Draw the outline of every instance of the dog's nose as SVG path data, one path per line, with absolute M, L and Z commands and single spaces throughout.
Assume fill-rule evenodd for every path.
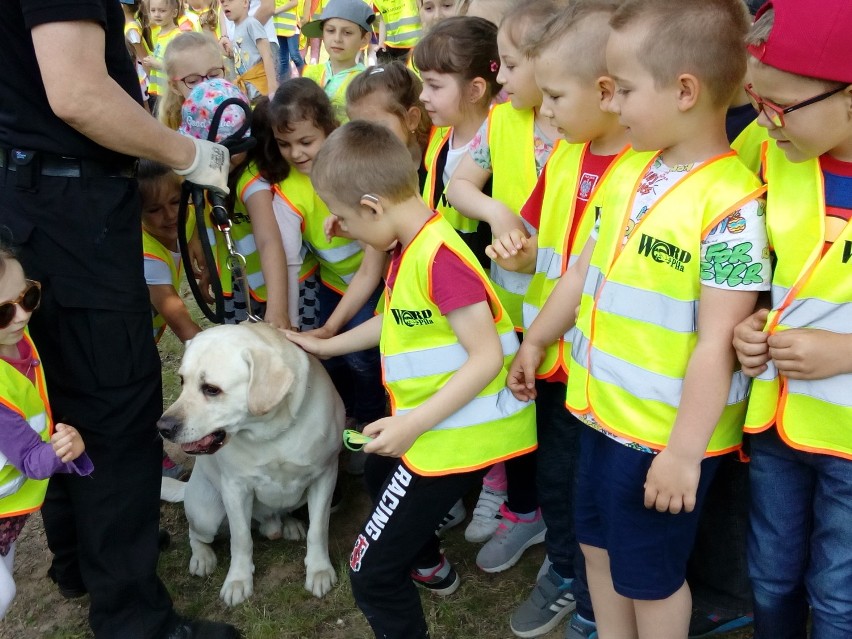
M 157 427 L 161 435 L 164 439 L 173 440 L 181 426 L 181 422 L 176 417 L 164 415 L 157 421 Z

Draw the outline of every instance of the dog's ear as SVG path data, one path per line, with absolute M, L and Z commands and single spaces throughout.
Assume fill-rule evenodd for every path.
M 294 381 L 294 373 L 280 358 L 272 355 L 268 350 L 260 349 L 244 349 L 243 356 L 249 366 L 249 375 L 247 405 L 250 414 L 257 416 L 265 414 L 274 408 L 283 400 Z

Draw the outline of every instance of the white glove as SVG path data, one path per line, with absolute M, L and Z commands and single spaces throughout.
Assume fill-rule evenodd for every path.
M 227 182 L 230 166 L 230 158 L 228 149 L 220 144 L 205 140 L 191 138 L 195 146 L 196 152 L 193 162 L 188 168 L 180 170 L 174 169 L 175 173 L 185 177 L 187 181 L 199 186 L 215 190 L 227 195 L 229 191 Z

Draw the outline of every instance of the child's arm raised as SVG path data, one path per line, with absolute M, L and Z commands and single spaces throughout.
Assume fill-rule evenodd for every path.
M 168 325 L 182 342 L 186 342 L 202 330 L 192 319 L 188 310 L 179 294 L 172 285 L 168 284 L 148 285 L 151 302 L 158 313 L 162 315 Z
M 702 459 L 727 401 L 736 358 L 732 345 L 735 327 L 753 312 L 758 295 L 757 291 L 740 291 L 702 286 L 698 314 L 698 341 L 687 365 L 680 404 L 668 445 L 654 458 L 646 478 L 644 503 L 646 507 L 675 514 L 682 511 L 691 512 L 695 506 Z
M 267 290 L 267 305 L 264 319 L 268 323 L 279 328 L 290 328 L 288 300 L 287 261 L 280 230 L 275 218 L 272 205 L 273 193 L 270 189 L 262 189 L 251 194 L 245 201 L 246 209 L 251 220 L 253 232 L 261 264 L 262 271 Z
M 522 219 L 504 204 L 484 194 L 482 190 L 492 173 L 478 165 L 468 153 L 462 158 L 452 176 L 446 190 L 447 199 L 453 207 L 468 218 L 484 221 L 490 225 L 493 236 L 499 237 L 515 229 L 527 235 Z
M 461 345 L 467 352 L 468 358 L 443 387 L 417 408 L 401 416 L 394 416 L 381 419 L 366 426 L 363 433 L 375 439 L 364 447 L 365 452 L 375 453 L 399 458 L 410 448 L 418 437 L 469 403 L 491 382 L 500 371 L 503 361 L 503 350 L 488 303 L 483 301 L 456 309 L 446 316 Z
M 534 399 L 536 395 L 535 386 L 535 375 L 547 347 L 555 342 L 567 331 L 574 326 L 576 319 L 576 310 L 580 304 L 584 282 L 596 241 L 590 237 L 576 263 L 564 273 L 546 301 L 539 314 L 525 334 L 519 350 L 512 362 L 507 375 L 507 386 L 516 398 L 523 400 Z

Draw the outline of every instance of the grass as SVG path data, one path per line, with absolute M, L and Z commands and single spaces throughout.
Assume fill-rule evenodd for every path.
M 215 543 L 219 563 L 213 575 L 204 579 L 189 575 L 187 568 L 190 554 L 182 505 L 163 504 L 161 525 L 172 533 L 172 546 L 161 555 L 159 572 L 173 598 L 177 609 L 187 615 L 228 621 L 242 629 L 245 639 L 369 639 L 373 636 L 363 616 L 354 605 L 347 577 L 350 547 L 369 508 L 369 502 L 359 479 L 340 473 L 345 498 L 341 510 L 331 517 L 329 549 L 333 564 L 338 567 L 338 583 L 324 599 L 316 599 L 303 588 L 305 542 L 271 541 L 254 536 L 255 590 L 253 597 L 239 607 L 227 608 L 218 597 L 227 571 L 229 554 L 226 539 Z M 465 542 L 462 525 L 448 532 L 444 547 L 462 578 L 462 587 L 446 600 L 426 592 L 421 596 L 432 639 L 506 639 L 513 637 L 508 625 L 510 613 L 528 596 L 545 553 L 541 544 L 529 550 L 516 566 L 502 574 L 490 575 L 476 569 L 475 558 L 479 546 Z M 70 601 L 62 599 L 44 575 L 50 561 L 39 516 L 31 518 L 18 544 L 16 567 L 18 595 L 5 621 L 0 622 L 0 639 L 90 639 L 86 618 L 88 598 Z M 179 388 L 176 372 L 184 348 L 169 331 L 159 345 L 163 362 L 164 402 L 167 406 L 178 396 Z M 564 624 L 544 639 L 563 639 Z M 750 632 L 730 633 L 728 639 L 748 639 Z M 477 495 L 471 493 L 466 500 L 470 512 Z

